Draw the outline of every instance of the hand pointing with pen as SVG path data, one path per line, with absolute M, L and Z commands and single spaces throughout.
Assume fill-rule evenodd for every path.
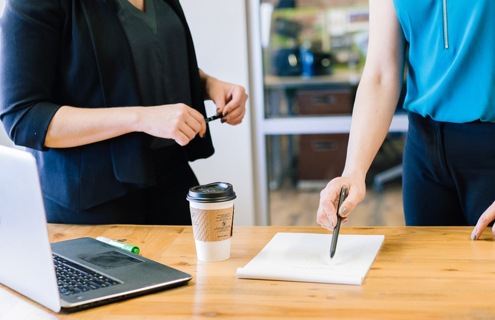
M 317 211 L 317 223 L 322 226 L 322 227 L 332 231 L 337 223 L 337 210 L 340 192 L 343 186 L 347 186 L 347 197 L 341 205 L 339 214 L 342 218 L 342 222 L 347 222 L 349 213 L 356 207 L 356 205 L 364 199 L 366 189 L 364 183 L 364 179 L 362 182 L 358 179 L 350 177 L 338 177 L 331 180 L 324 189 L 320 192 L 320 200 L 319 207 Z

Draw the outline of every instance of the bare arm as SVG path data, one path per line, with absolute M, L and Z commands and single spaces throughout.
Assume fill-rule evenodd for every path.
M 402 31 L 396 16 L 392 0 L 372 0 L 370 4 L 370 38 L 366 63 L 356 97 L 353 114 L 348 152 L 346 165 L 343 176 L 354 176 L 359 179 L 364 180 L 366 173 L 370 166 L 387 133 L 395 111 L 401 90 L 404 66 L 404 41 Z
M 400 25 L 398 21 L 392 0 L 371 0 L 370 5 L 370 36 L 365 67 L 358 89 L 355 102 L 345 168 L 342 177 L 333 179 L 320 194 L 320 203 L 317 214 L 317 222 L 325 228 L 332 230 L 336 222 L 336 203 L 340 189 L 344 185 L 348 186 L 349 193 L 339 212 L 343 217 L 349 214 L 359 202 L 363 200 L 366 192 L 365 181 L 366 174 L 387 133 L 398 102 L 403 78 L 405 47 L 405 42 Z
M 132 132 L 143 132 L 157 137 L 173 139 L 180 145 L 185 146 L 198 134 L 203 137 L 207 129 L 204 118 L 198 111 L 184 104 L 179 104 L 144 107 L 98 108 L 94 109 L 63 106 L 56 112 L 49 126 L 45 141 L 45 146 L 53 148 L 63 148 L 79 146 L 109 139 Z M 199 70 L 201 79 L 205 86 L 206 99 L 212 99 L 217 106 L 218 112 L 224 114 L 223 121 L 233 125 L 240 124 L 245 114 L 245 104 L 248 97 L 243 87 L 221 81 Z
M 203 136 L 206 130 L 206 125 L 201 113 L 184 104 L 175 104 L 149 107 L 137 107 L 103 108 L 95 109 L 64 106 L 57 111 L 49 126 L 45 140 L 45 146 L 52 148 L 63 148 L 79 146 L 105 140 L 131 132 L 143 132 L 157 137 L 173 139 L 180 145 L 185 145 L 197 135 Z

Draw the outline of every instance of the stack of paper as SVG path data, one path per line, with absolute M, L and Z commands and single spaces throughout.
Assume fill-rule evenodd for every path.
M 316 282 L 361 285 L 384 240 L 384 235 L 340 235 L 335 255 L 332 260 L 329 255 L 332 234 L 292 233 L 277 233 L 265 247 L 245 267 L 237 269 L 237 278 L 243 278 L 311 282 Z

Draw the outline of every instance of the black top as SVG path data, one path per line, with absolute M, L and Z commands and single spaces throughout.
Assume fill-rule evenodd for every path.
M 1 34 L 0 49 L 0 119 L 16 145 L 25 146 L 37 159 L 44 197 L 72 210 L 84 210 L 156 182 L 152 156 L 150 150 L 150 136 L 139 132 L 131 133 L 95 143 L 72 148 L 47 148 L 44 143 L 48 127 L 53 116 L 62 105 L 90 108 L 134 106 L 143 105 L 128 39 L 117 15 L 119 5 L 116 0 L 96 1 L 52 0 L 35 1 L 28 0 L 6 1 L 5 11 L 0 21 Z M 188 69 L 181 75 L 190 79 L 189 87 L 191 92 L 192 107 L 206 117 L 204 98 L 204 85 L 201 81 L 192 38 L 179 0 L 162 0 L 167 2 L 179 18 L 184 29 L 187 52 Z M 204 138 L 197 137 L 181 148 L 188 161 L 210 157 L 214 152 L 210 133 L 208 129 Z
M 145 12 L 141 11 L 127 0 L 118 0 L 118 17 L 127 36 L 132 54 L 140 93 L 143 105 L 148 106 L 178 103 L 184 103 L 191 106 L 190 80 L 188 76 L 187 47 L 184 27 L 177 15 L 166 1 L 160 0 L 145 0 Z M 163 139 L 155 139 L 153 148 L 174 144 L 173 140 Z

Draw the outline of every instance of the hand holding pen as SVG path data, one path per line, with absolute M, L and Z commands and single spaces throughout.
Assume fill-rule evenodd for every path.
M 206 118 L 205 117 L 205 122 L 208 123 L 211 121 L 213 121 L 217 119 L 220 119 L 224 116 L 221 114 L 216 114 L 210 117 Z
M 237 125 L 241 123 L 246 112 L 246 103 L 248 96 L 243 86 L 222 81 L 210 76 L 200 69 L 200 76 L 205 86 L 205 100 L 212 100 L 216 107 L 217 114 L 223 114 L 221 122 L 225 122 L 231 125 Z
M 332 238 L 332 240 L 330 250 L 330 257 L 331 259 L 335 255 L 338 238 L 339 235 L 342 218 L 339 212 L 342 204 L 345 199 L 347 195 L 347 189 L 344 185 L 341 189 L 339 196 L 337 209 L 336 212 L 337 218 L 337 222 L 336 226 L 333 231 Z
M 317 211 L 316 222 L 322 227 L 332 232 L 337 222 L 337 213 L 338 200 L 342 186 L 346 186 L 347 192 L 346 198 L 340 209 L 339 213 L 342 218 L 342 223 L 346 222 L 349 218 L 349 216 L 358 204 L 365 198 L 366 192 L 366 186 L 364 178 L 358 177 L 347 176 L 343 177 L 337 177 L 331 180 L 327 185 L 320 193 L 320 197 L 319 206 Z

